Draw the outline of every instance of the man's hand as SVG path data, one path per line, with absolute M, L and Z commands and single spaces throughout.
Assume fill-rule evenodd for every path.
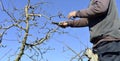
M 76 15 L 77 11 L 73 11 L 68 14 L 68 19 L 69 19 L 73 17 L 73 18 L 77 16 Z
M 68 25 L 68 23 L 64 21 L 63 22 L 59 22 L 58 26 L 63 27 L 61 28 L 66 28 Z
M 64 21 L 62 22 L 53 22 L 51 23 L 59 26 L 63 28 L 66 28 L 68 25 L 68 23 Z

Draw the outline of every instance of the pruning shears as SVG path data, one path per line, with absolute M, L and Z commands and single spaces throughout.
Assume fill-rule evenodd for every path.
M 52 22 L 52 24 L 59 25 L 61 24 L 58 22 Z

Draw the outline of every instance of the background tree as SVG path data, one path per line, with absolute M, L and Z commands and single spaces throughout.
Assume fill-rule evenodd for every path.
M 50 50 L 52 49 L 49 47 L 43 47 L 45 49 L 41 49 L 42 47 L 41 47 L 44 43 L 45 41 L 49 40 L 53 33 L 58 32 L 58 30 L 59 28 L 53 25 L 52 25 L 51 21 L 52 23 L 52 18 L 54 17 L 58 17 L 58 16 L 60 17 L 61 15 L 50 16 L 46 16 L 44 12 L 45 11 L 41 9 L 41 6 L 45 4 L 48 4 L 48 2 L 44 2 L 38 1 L 38 3 L 32 4 L 31 5 L 31 0 L 28 0 L 25 5 L 24 8 L 21 9 L 17 7 L 13 6 L 13 3 L 16 3 L 11 1 L 13 0 L 11 0 L 8 2 L 12 5 L 8 6 L 10 7 L 10 9 L 5 5 L 6 3 L 6 1 L 2 0 L 0 1 L 1 5 L 1 9 L 3 13 L 4 13 L 6 18 L 2 18 L 2 20 L 0 22 L 0 41 L 1 47 L 7 48 L 6 47 L 8 46 L 1 43 L 5 41 L 5 40 L 9 40 L 8 37 L 10 37 L 10 36 L 8 36 L 11 32 L 11 36 L 14 31 L 16 33 L 10 38 L 13 39 L 18 39 L 16 40 L 18 45 L 19 45 L 17 50 L 16 51 L 18 52 L 13 52 L 16 54 L 12 56 L 12 57 L 16 57 L 12 60 L 19 61 L 20 61 L 23 56 L 24 55 L 28 57 L 30 59 L 35 61 L 40 60 L 44 57 L 42 55 L 46 53 L 49 49 Z M 11 57 L 11 56 L 10 55 L 9 60 Z M 30 53 L 25 53 L 28 52 Z

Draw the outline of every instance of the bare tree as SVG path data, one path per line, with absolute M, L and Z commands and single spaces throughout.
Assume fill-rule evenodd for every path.
M 31 0 L 27 0 L 27 2 L 23 9 L 22 7 L 21 9 L 17 7 L 16 7 L 12 4 L 15 2 L 11 2 L 13 0 L 10 0 L 12 6 L 14 7 L 10 8 L 12 10 L 7 9 L 5 3 L 3 1 L 5 0 L 0 0 L 0 3 L 2 11 L 6 16 L 7 17 L 1 20 L 3 21 L 0 21 L 0 47 L 6 48 L 8 46 L 1 43 L 5 41 L 6 40 L 10 40 L 6 38 L 9 37 L 8 34 L 11 30 L 15 30 L 13 31 L 17 33 L 14 36 L 18 44 L 20 44 L 20 47 L 19 45 L 17 50 L 16 48 L 16 52 L 15 52 L 7 58 L 9 58 L 9 60 L 7 61 L 11 61 L 11 57 L 15 57 L 14 61 L 21 61 L 21 59 L 25 56 L 29 58 L 30 60 L 35 61 L 41 61 L 44 57 L 43 55 L 49 50 L 55 50 L 50 47 L 43 47 L 42 49 L 42 45 L 45 45 L 45 42 L 50 39 L 51 39 L 52 35 L 55 33 L 65 33 L 61 31 L 59 31 L 59 27 L 56 26 L 52 24 L 54 20 L 51 19 L 58 17 L 59 18 L 65 18 L 65 16 L 63 16 L 60 12 L 56 15 L 50 16 L 45 15 L 44 11 L 42 11 L 41 6 L 41 5 L 48 4 L 48 2 L 40 2 L 33 4 L 31 4 Z M 75 53 L 75 56 L 72 56 L 70 59 L 70 61 L 74 61 L 72 60 L 77 59 L 79 61 L 83 61 L 83 56 L 85 56 L 85 54 L 88 58 L 92 58 L 87 56 L 87 55 L 92 54 L 91 56 L 94 55 L 91 51 L 92 50 L 86 49 L 87 52 L 83 51 L 77 52 L 66 44 L 64 43 L 62 43 L 65 47 L 69 49 L 74 55 Z M 12 50 L 11 48 L 6 54 Z M 32 54 L 27 53 L 25 52 L 29 52 Z M 81 42 L 80 42 L 81 44 L 83 43 Z M 84 46 L 86 45 L 84 44 L 83 44 Z M 74 38 L 77 39 L 79 38 Z M 72 37 L 74 37 L 73 35 Z M 90 54 L 89 52 L 90 50 Z M 48 61 L 47 59 L 46 61 Z M 93 58 L 94 60 L 94 57 Z
M 49 3 L 47 2 L 41 2 L 31 5 L 31 0 L 28 0 L 26 5 L 25 7 L 21 9 L 14 7 L 12 8 L 13 10 L 12 12 L 5 8 L 5 6 L 3 0 L 0 0 L 2 10 L 6 16 L 7 18 L 6 19 L 2 19 L 2 21 L 0 23 L 0 41 L 1 47 L 2 47 L 6 46 L 2 44 L 3 40 L 6 39 L 6 40 L 8 39 L 4 37 L 8 35 L 6 34 L 10 32 L 10 30 L 15 29 L 16 32 L 19 32 L 15 35 L 13 35 L 17 38 L 18 36 L 18 42 L 21 46 L 18 47 L 17 52 L 13 55 L 11 56 L 16 56 L 15 61 L 20 61 L 23 55 L 24 55 L 30 58 L 31 60 L 36 61 L 37 61 L 43 58 L 43 56 L 42 55 L 46 53 L 49 50 L 51 50 L 50 47 L 46 48 L 47 49 L 41 50 L 40 47 L 43 43 L 44 44 L 45 41 L 49 40 L 53 33 L 56 33 L 59 28 L 53 25 L 52 25 L 51 21 L 52 23 L 52 18 L 55 17 L 60 17 L 60 15 L 51 16 L 47 16 L 40 12 L 38 11 L 42 11 L 40 9 L 40 5 Z M 27 51 L 31 51 L 32 54 L 24 53 Z M 38 59 L 37 58 L 33 58 L 35 57 L 42 57 Z M 43 20 L 39 18 L 44 18 L 44 20 Z M 20 15 L 17 15 L 18 14 Z M 7 19 L 8 18 L 10 19 Z M 49 26 L 50 25 L 52 26 Z

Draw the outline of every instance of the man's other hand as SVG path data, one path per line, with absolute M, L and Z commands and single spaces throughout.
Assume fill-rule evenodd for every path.
M 76 16 L 77 11 L 73 11 L 68 14 L 68 19 L 73 18 L 77 17 Z

